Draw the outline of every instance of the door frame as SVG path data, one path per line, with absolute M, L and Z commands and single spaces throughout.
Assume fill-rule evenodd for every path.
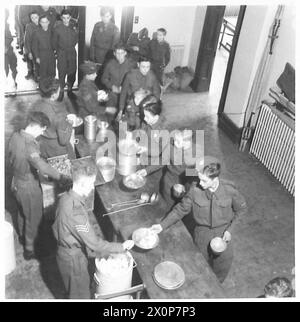
M 223 84 L 222 92 L 221 97 L 219 103 L 218 111 L 218 115 L 222 114 L 224 110 L 227 94 L 231 76 L 234 60 L 238 42 L 241 29 L 246 9 L 247 6 L 241 4 L 240 8 L 237 21 L 237 25 L 236 26 L 231 48 L 227 65 L 226 72 Z

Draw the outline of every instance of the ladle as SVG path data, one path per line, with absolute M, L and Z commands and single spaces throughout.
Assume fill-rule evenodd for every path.
M 158 195 L 157 193 L 153 193 L 150 198 L 150 201 L 148 198 L 148 201 L 144 200 L 141 199 L 141 203 L 137 205 L 132 206 L 127 208 L 120 209 L 115 211 L 103 214 L 103 216 L 114 214 L 122 211 L 126 211 L 129 210 L 143 206 L 153 204 L 157 202 L 158 200 Z
M 136 202 L 142 202 L 140 203 L 148 202 L 150 198 L 149 194 L 145 192 L 143 192 L 140 197 L 140 198 L 132 200 L 115 203 L 112 203 L 111 205 L 111 209 L 112 208 L 116 206 L 119 206 L 128 204 Z

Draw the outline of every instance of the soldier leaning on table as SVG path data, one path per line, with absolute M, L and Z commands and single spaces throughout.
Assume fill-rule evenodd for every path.
M 241 195 L 232 182 L 223 180 L 219 180 L 221 166 L 219 161 L 213 157 L 206 156 L 202 165 L 198 161 L 198 175 L 200 180 L 198 184 L 193 185 L 188 192 L 183 198 L 180 203 L 177 204 L 160 224 L 151 227 L 155 232 L 160 232 L 192 212 L 196 225 L 194 232 L 194 241 L 218 278 L 221 283 L 224 281 L 230 269 L 233 259 L 233 251 L 231 239 L 231 232 L 239 217 L 243 216 L 247 210 L 247 206 L 244 197 Z M 224 241 L 228 243 L 226 250 L 219 255 L 213 254 L 210 247 L 210 241 L 217 236 L 223 238 Z
M 130 59 L 127 58 L 127 54 L 125 46 L 121 43 L 118 43 L 114 48 L 114 54 L 115 58 L 110 60 L 105 67 L 101 78 L 101 82 L 105 85 L 108 90 L 110 90 L 109 95 L 109 99 L 106 105 L 110 107 L 115 107 L 117 111 L 117 109 L 120 93 L 122 88 L 122 84 L 127 73 L 136 67 L 136 63 Z
M 150 59 L 146 57 L 141 57 L 139 60 L 137 69 L 134 69 L 127 73 L 123 83 L 120 95 L 119 106 L 119 111 L 116 119 L 118 122 L 121 118 L 127 101 L 136 90 L 142 89 L 150 91 L 158 100 L 160 97 L 160 86 L 158 81 L 154 73 L 150 70 L 151 64 Z
M 91 299 L 90 288 L 90 278 L 88 270 L 88 254 L 94 256 L 104 256 L 110 253 L 119 253 L 131 249 L 134 245 L 133 241 L 128 240 L 123 243 L 108 242 L 103 240 L 97 236 L 93 227 L 89 221 L 89 216 L 83 199 L 88 196 L 92 189 L 94 189 L 94 184 L 96 176 L 94 170 L 88 167 L 81 167 L 73 170 L 73 188 L 62 196 L 59 201 L 56 213 L 56 218 L 52 227 L 58 246 L 57 255 L 56 255 L 58 267 L 61 274 L 68 298 L 73 299 Z
M 9 161 L 13 171 L 12 190 L 14 193 L 20 209 L 19 216 L 19 237 L 22 241 L 24 237 L 24 256 L 25 260 L 35 259 L 38 254 L 37 241 L 39 226 L 42 220 L 43 208 L 43 199 L 38 174 L 45 175 L 57 180 L 62 178 L 60 174 L 40 157 L 39 143 L 35 139 L 44 132 L 50 124 L 48 117 L 43 112 L 33 112 L 29 114 L 26 127 L 22 130 L 13 134 L 9 142 L 8 149 Z M 22 220 L 24 220 L 24 227 Z

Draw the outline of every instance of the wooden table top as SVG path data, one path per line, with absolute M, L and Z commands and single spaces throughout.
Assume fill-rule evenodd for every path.
M 224 290 L 201 253 L 193 241 L 191 236 L 182 222 L 180 221 L 173 226 L 159 234 L 160 241 L 157 247 L 148 251 L 143 251 L 139 250 L 134 247 L 131 252 L 137 264 L 138 271 L 145 285 L 150 298 L 163 299 L 192 299 L 215 298 L 222 298 L 226 297 Z M 162 199 L 156 205 L 148 205 L 135 209 L 109 215 L 110 220 L 116 232 L 120 234 L 124 240 L 131 238 L 132 232 L 136 229 L 142 227 L 149 227 L 154 223 L 158 222 L 165 214 L 166 205 Z M 142 192 L 146 192 L 151 193 L 158 190 L 158 183 L 160 178 L 161 172 L 157 172 L 147 178 L 146 185 L 137 191 L 129 191 L 122 183 L 122 177 L 117 173 L 113 181 L 97 187 L 96 190 L 106 210 L 109 211 L 112 203 L 134 199 L 139 197 Z M 161 262 L 168 261 L 173 261 L 182 267 L 185 273 L 185 283 L 179 288 L 175 290 L 165 290 L 156 285 L 152 276 L 155 266 Z M 76 146 L 77 151 L 81 157 L 88 155 L 94 155 L 99 146 L 98 142 L 88 145 L 83 137 L 78 136 L 79 142 Z

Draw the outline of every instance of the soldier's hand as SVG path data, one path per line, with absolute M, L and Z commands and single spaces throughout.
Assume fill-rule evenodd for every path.
M 134 241 L 132 240 L 126 240 L 122 245 L 124 250 L 128 250 L 132 249 L 134 245 Z
M 36 63 L 39 64 L 40 64 L 40 58 L 36 58 Z
M 225 242 L 229 242 L 231 239 L 231 233 L 229 231 L 225 231 L 223 235 L 223 239 Z
M 147 173 L 146 169 L 140 169 L 142 170 L 139 170 L 135 173 L 139 176 L 142 176 L 143 177 L 147 176 Z
M 155 224 L 151 226 L 150 229 L 151 231 L 157 234 L 159 234 L 163 229 L 161 225 L 159 224 Z
M 29 53 L 28 56 L 30 60 L 33 60 L 33 56 L 32 53 Z

